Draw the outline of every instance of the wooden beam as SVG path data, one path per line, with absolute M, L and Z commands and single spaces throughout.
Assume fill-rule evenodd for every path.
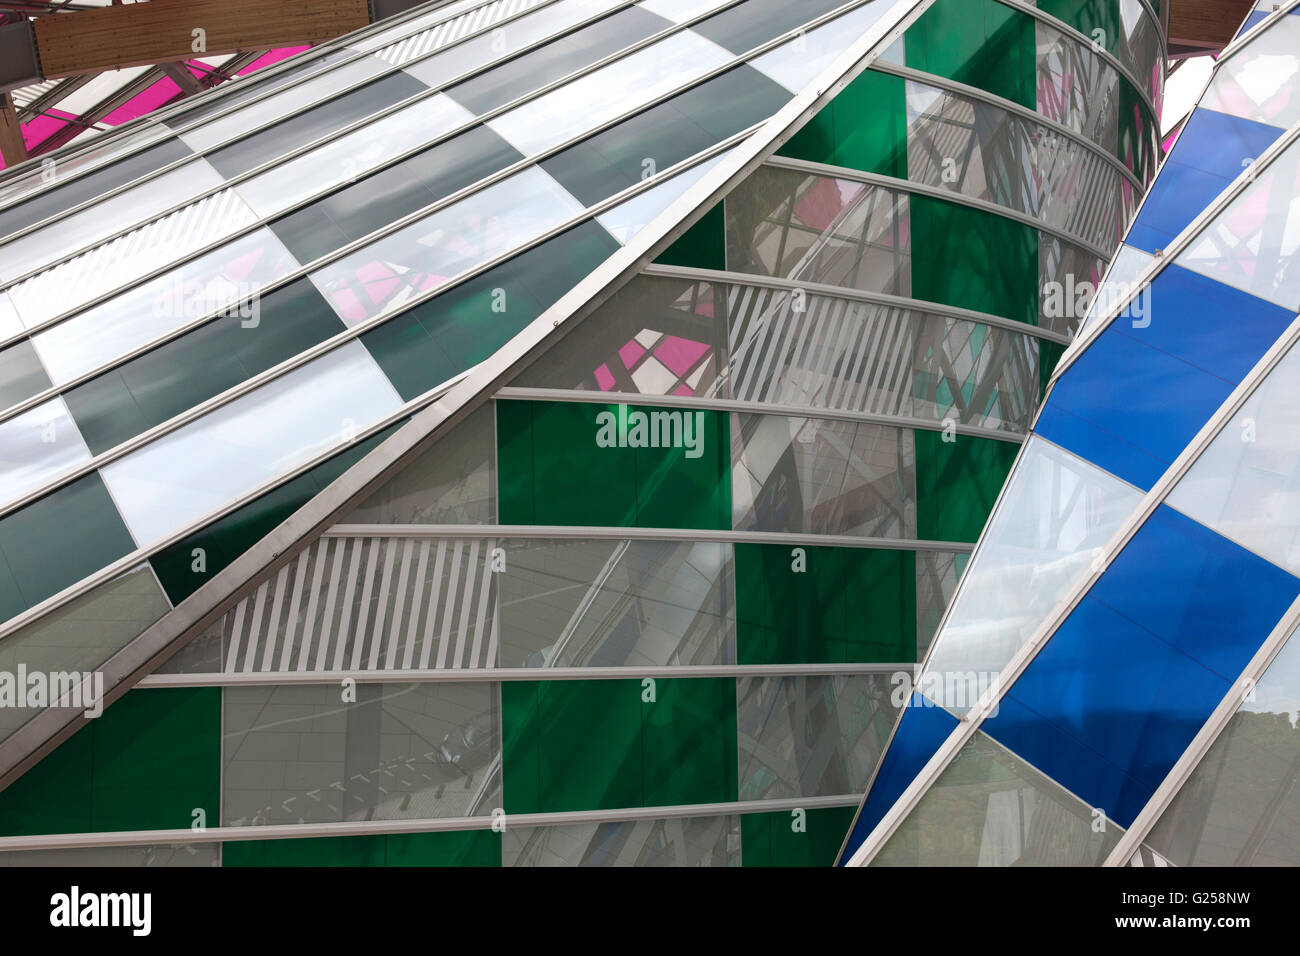
M 152 0 L 146 3 L 127 4 L 39 18 L 33 25 L 43 76 L 51 78 L 132 66 L 149 65 L 194 57 L 316 43 L 342 35 L 370 23 L 368 0 L 282 0 L 272 3 L 265 0 Z
M 1169 39 L 1171 47 L 1199 48 L 1208 53 L 1221 49 L 1231 40 L 1254 5 L 1253 0 L 1172 0 L 1169 18 Z
M 0 152 L 7 166 L 12 166 L 24 161 L 29 157 L 22 134 L 21 126 L 16 114 L 12 98 L 8 92 L 0 93 Z

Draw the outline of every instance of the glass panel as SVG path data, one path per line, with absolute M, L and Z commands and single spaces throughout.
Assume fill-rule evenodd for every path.
M 965 713 L 1098 556 L 1125 519 L 1139 506 L 1143 496 L 1134 488 L 1040 438 L 1031 437 L 1013 471 L 1002 500 L 984 532 L 984 539 L 964 577 L 944 629 L 940 632 L 922 678 L 922 686 L 955 713 Z
M 734 816 L 709 817 L 635 821 L 555 827 L 509 828 L 502 834 L 502 865 L 514 867 L 723 867 L 740 865 L 741 848 L 740 819 Z
M 50 676 L 67 673 L 83 674 L 94 671 L 165 614 L 171 608 L 148 566 L 143 564 L 100 585 L 0 640 L 0 671 L 13 675 L 23 666 L 29 674 L 41 673 Z M 39 713 L 42 708 L 17 706 L 11 701 L 0 709 L 0 736 L 6 736 Z M 102 675 L 97 690 L 94 682 L 83 691 L 82 702 L 89 711 L 103 705 Z M 0 852 L 0 862 L 9 856 Z
M 331 186 L 349 182 L 400 154 L 432 140 L 473 119 L 471 114 L 445 96 L 438 95 L 422 99 L 379 120 L 239 184 L 236 190 L 258 215 L 268 217 Z
M 542 170 L 532 167 L 393 233 L 312 273 L 311 278 L 349 325 L 392 311 L 415 297 L 487 261 L 537 237 L 580 213 L 583 207 Z
M 734 630 L 731 591 L 731 548 L 724 544 L 639 541 L 556 541 L 522 540 L 500 542 L 504 549 L 501 559 L 508 572 L 499 576 L 502 667 L 653 666 L 675 664 L 724 664 L 734 662 Z
M 490 121 L 489 125 L 526 156 L 539 153 L 684 85 L 733 59 L 726 50 L 688 30 L 673 35 L 518 107 Z
M 743 865 L 747 867 L 826 867 L 833 866 L 846 832 L 853 822 L 854 806 L 843 806 L 809 810 L 800 808 L 790 811 L 745 814 L 741 819 L 743 854 Z
M 1121 244 L 1118 252 L 1111 264 L 1103 282 L 1097 289 L 1080 330 L 1085 329 L 1098 322 L 1110 317 L 1136 288 L 1137 280 L 1144 274 L 1154 261 L 1154 256 L 1127 244 Z M 1138 318 L 1129 306 L 1120 320 Z
M 991 0 L 938 0 L 907 31 L 906 58 L 909 67 L 978 87 L 1031 109 L 1036 107 L 1036 91 L 1033 83 L 1036 50 L 1034 18 L 1024 12 Z
M 1300 816 L 1300 788 L 1296 787 L 1300 764 L 1300 735 L 1295 727 L 1300 706 L 1300 644 L 1293 633 L 1152 829 L 1147 842 L 1177 866 L 1294 866 L 1300 863 L 1300 841 L 1296 832 L 1296 821 Z
M 487 815 L 501 805 L 500 726 L 494 685 L 485 682 L 462 684 L 358 684 L 355 701 L 341 703 L 337 686 L 226 687 L 223 691 L 223 825 L 240 826 Z
M 62 399 L 56 398 L 0 423 L 0 504 L 8 503 L 35 489 L 55 477 L 88 460 L 90 455 Z
M 732 153 L 728 150 L 685 171 L 615 206 L 595 218 L 621 243 L 625 245 L 691 187 Z
M 141 545 L 151 544 L 313 456 L 348 441 L 359 431 L 400 407 L 400 398 L 359 343 L 351 342 L 104 467 L 103 476 Z
M 20 341 L 0 351 L 0 408 L 6 408 L 39 393 L 50 386 L 50 380 L 30 341 Z
M 864 790 L 898 716 L 898 709 L 891 701 L 891 683 L 888 674 L 854 676 L 743 678 L 737 680 L 739 743 L 739 794 L 741 800 L 773 799 L 854 794 Z
M 1202 107 L 1287 129 L 1300 119 L 1300 101 L 1296 97 L 1296 80 L 1300 67 L 1300 17 L 1286 16 L 1268 30 L 1258 34 L 1243 48 L 1218 67 L 1199 103 Z
M 215 843 L 180 845 L 144 845 L 124 847 L 88 847 L 84 848 L 14 851 L 0 852 L 0 867 L 40 867 L 79 868 L 102 867 L 122 868 L 131 867 L 213 867 L 221 865 L 220 845 Z
M 1015 459 L 1020 446 L 1017 442 L 950 434 L 929 430 L 917 430 L 915 434 L 917 514 L 916 535 L 923 540 L 975 542 L 984 526 Z
M 1300 511 L 1300 408 L 1300 349 L 1292 348 L 1261 384 L 1170 493 L 1167 503 L 1207 526 L 1295 574 L 1300 574 L 1300 530 L 1294 518 Z
M 463 44 L 459 42 L 465 34 L 477 32 L 508 17 L 539 5 L 544 0 L 497 0 L 485 3 L 480 0 L 470 3 L 454 3 L 357 43 L 357 49 L 375 50 L 375 56 L 394 65 L 402 65 L 433 50 L 445 47 L 451 48 L 432 59 L 436 62 L 448 58 L 456 58 Z M 489 35 L 506 36 L 519 25 L 528 30 L 537 18 L 529 17 L 493 31 Z M 482 63 L 482 48 L 473 48 Z M 395 34 L 404 38 L 394 42 Z M 453 16 L 465 10 L 463 15 Z
M 797 40 L 782 45 L 752 60 L 750 65 L 793 92 L 799 92 L 833 64 L 849 47 L 866 33 L 891 7 L 887 0 L 874 0 L 809 32 Z M 792 14 L 805 23 L 815 15 L 842 3 L 798 4 L 797 7 L 784 3 L 785 15 L 783 23 L 788 22 Z M 707 35 L 706 27 L 724 15 L 720 15 L 696 27 L 697 31 Z M 756 41 L 744 49 L 756 46 Z M 789 28 L 799 24 L 791 22 Z M 747 12 L 749 5 L 742 5 Z
M 1063 124 L 1115 155 L 1119 155 L 1118 126 L 1120 74 L 1110 64 L 1058 30 L 1039 21 L 1035 24 L 1037 71 L 1037 111 L 1048 118 Z
M 259 841 L 229 841 L 222 844 L 222 865 L 228 867 L 379 867 L 499 867 L 501 860 L 501 835 L 490 829 L 461 831 L 397 833 L 347 837 L 300 838 Z
M 191 322 L 232 308 L 242 321 L 253 321 L 258 299 L 235 306 L 240 299 L 255 295 L 259 290 L 293 270 L 298 264 L 269 230 L 259 229 L 157 278 L 111 298 L 33 336 L 33 342 L 54 383 L 62 385 L 100 367 Z
M 915 453 L 911 430 L 864 423 L 745 414 L 733 416 L 732 489 L 734 525 L 737 530 L 911 538 L 916 536 Z
M 81 249 L 92 246 L 131 223 L 143 222 L 202 191 L 222 185 L 222 179 L 208 163 L 199 159 L 99 203 L 79 213 L 63 217 L 28 235 L 0 246 L 0 281 L 8 282 L 21 275 Z
M 1099 866 L 1107 857 L 1124 831 L 1111 823 L 1101 832 L 1094 832 L 1092 810 L 1033 767 L 1003 748 L 981 731 L 965 745 L 875 857 L 872 866 Z

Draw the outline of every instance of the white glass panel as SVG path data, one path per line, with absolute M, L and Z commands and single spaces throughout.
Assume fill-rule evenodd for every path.
M 1292 310 L 1300 308 L 1300 269 L 1292 268 L 1292 259 L 1300 250 L 1300 149 L 1293 145 L 1270 165 L 1208 225 L 1196 240 L 1174 260 L 1177 264 Z
M 567 140 L 686 84 L 711 70 L 733 60 L 732 53 L 688 30 L 667 38 L 516 108 L 489 122 L 490 127 L 526 155 L 533 155 Z
M 453 277 L 513 249 L 579 214 L 584 207 L 540 168 L 533 167 L 470 196 L 312 273 L 310 277 L 349 325 L 396 309 L 417 295 L 435 288 Z
M 1300 119 L 1300 98 L 1295 95 L 1297 76 L 1300 71 L 1300 16 L 1286 16 L 1271 28 L 1255 35 L 1251 42 L 1219 67 L 1199 106 L 1285 129 Z
M 861 38 L 893 5 L 893 0 L 874 0 L 865 5 L 831 21 L 801 37 L 784 44 L 752 60 L 750 64 L 792 92 L 799 92 L 823 72 L 855 42 Z
M 1300 574 L 1300 349 L 1293 348 L 1245 403 L 1241 411 L 1213 441 L 1169 495 L 1168 503 L 1196 520 L 1293 573 Z
M 284 117 L 294 110 L 330 99 L 357 86 L 388 68 L 387 64 L 371 57 L 362 58 L 324 73 L 288 86 L 268 97 L 245 104 L 232 112 L 181 134 L 180 138 L 193 149 L 199 152 L 225 145 L 256 127 Z
M 686 171 L 614 207 L 598 217 L 598 221 L 622 243 L 626 244 L 661 213 L 730 154 L 729 150 Z
M 382 119 L 242 183 L 236 187 L 239 194 L 260 216 L 268 217 L 329 187 L 347 182 L 365 174 L 397 155 L 431 141 L 444 133 L 473 119 L 472 113 L 440 94 L 414 103 Z
M 29 327 L 64 313 L 170 263 L 189 253 L 223 238 L 256 221 L 256 216 L 238 197 L 233 189 L 228 188 L 165 217 L 88 251 L 67 262 L 46 270 L 10 289 L 10 294 L 25 324 Z
M 344 445 L 355 434 L 401 406 L 400 397 L 360 343 L 352 342 L 262 387 L 101 469 L 101 474 L 138 543 L 145 548 L 319 453 Z
M 8 503 L 33 490 L 52 478 L 86 461 L 91 457 L 61 398 L 56 398 L 0 424 L 0 503 Z
M 205 190 L 222 185 L 223 180 L 205 160 L 198 159 L 70 216 L 64 216 L 32 233 L 0 246 L 0 281 L 8 281 L 77 250 L 91 246 L 127 226 L 141 222 Z
M 60 385 L 112 361 L 129 352 L 198 319 L 203 318 L 260 289 L 299 265 L 269 229 L 260 229 L 179 268 L 34 335 L 32 340 L 54 384 Z
M 1136 281 L 1154 262 L 1153 256 L 1133 246 L 1122 244 L 1101 285 L 1097 290 L 1080 330 L 1085 329 L 1094 323 L 1107 318 L 1117 309 L 1134 287 Z M 1086 276 L 1075 276 L 1076 285 L 1087 280 Z
M 429 26 L 441 24 L 460 13 L 483 5 L 483 0 L 459 0 L 459 2 L 441 6 L 417 18 L 396 24 L 371 36 L 356 40 L 350 45 L 355 49 L 361 51 L 372 51 L 393 44 L 395 38 L 427 30 Z
M 639 5 L 644 9 L 677 23 L 681 23 L 707 12 L 721 5 L 720 0 L 645 0 Z
M 0 291 L 0 338 L 7 338 L 22 331 L 23 327 L 16 310 L 13 305 L 7 292 Z
M 131 133 L 122 133 L 112 140 L 74 156 L 55 161 L 50 157 L 48 166 L 45 161 L 30 172 L 0 186 L 0 206 L 16 202 L 50 185 L 49 177 L 52 172 L 56 177 L 55 182 L 63 182 L 80 172 L 106 165 L 107 161 L 135 147 L 158 141 L 171 136 L 171 131 L 165 127 L 145 125 Z M 88 131 L 77 137 L 77 146 L 87 144 L 93 131 Z M 66 108 L 66 103 L 60 102 L 60 109 Z
M 947 698 L 938 702 L 956 713 L 965 713 L 1046 618 L 1050 611 L 1101 554 L 1104 546 L 1144 498 L 1139 490 L 1035 435 L 1028 442 L 962 580 L 947 622 L 937 638 L 920 684 L 929 693 Z

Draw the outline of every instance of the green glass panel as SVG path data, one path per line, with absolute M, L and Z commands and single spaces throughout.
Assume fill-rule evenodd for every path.
M 1142 183 L 1149 183 L 1154 176 L 1158 147 L 1158 128 L 1144 100 L 1133 85 L 1127 78 L 1121 77 L 1118 88 L 1119 116 L 1118 150 L 1120 159 L 1134 172 Z
M 1040 402 L 1044 398 L 1053 373 L 1065 350 L 1065 345 L 1047 340 L 1039 340 L 1039 356 Z
M 789 811 L 745 815 L 741 817 L 742 837 L 742 865 L 749 866 L 812 867 L 833 866 L 845 836 L 853 821 L 855 807 L 837 807 L 803 811 L 803 818 Z
M 941 432 L 916 430 L 917 520 L 919 538 L 923 539 L 968 542 L 976 541 L 986 522 L 1019 450 L 1018 443 L 960 435 L 953 441 L 945 441 Z
M 615 527 L 730 528 L 729 420 L 722 413 L 586 403 L 498 401 L 499 518 L 503 524 L 584 525 Z M 643 439 L 661 447 L 640 447 Z
M 1113 55 L 1118 54 L 1121 40 L 1125 33 L 1120 10 L 1120 0 L 1038 0 L 1037 6 L 1042 11 L 1073 27 L 1091 40 L 1100 40 L 1105 50 Z
M 7 835 L 147 829 L 184 829 L 194 824 L 193 810 L 202 809 L 210 826 L 218 819 L 220 760 L 220 688 L 171 688 L 130 691 L 0 794 L 0 833 Z
M 736 704 L 734 679 L 659 679 L 649 686 L 638 680 L 506 682 L 502 686 L 504 803 L 508 813 L 574 811 L 691 803 L 730 802 L 737 800 Z
M 677 239 L 655 259 L 655 263 L 724 271 L 726 267 L 724 202 L 719 202 Z
M 227 867 L 278 866 L 320 866 L 324 867 L 375 866 L 405 867 L 448 866 L 500 867 L 500 835 L 489 830 L 402 834 L 384 834 L 349 837 L 325 837 L 277 840 L 225 842 L 222 848 L 222 865 Z
M 742 664 L 914 662 L 916 658 L 915 559 L 914 552 L 826 547 L 792 547 L 738 543 L 735 547 L 738 661 Z
M 65 393 L 65 401 L 91 453 L 96 455 L 219 394 L 347 329 L 311 283 L 303 278 L 261 298 L 255 315 L 232 314 L 215 320 Z
M 366 333 L 360 338 L 404 400 L 412 400 L 493 354 L 618 249 L 618 243 L 597 223 L 591 220 L 545 242 Z
M 30 341 L 24 340 L 0 351 L 0 407 L 7 407 L 50 387 L 51 383 Z
M 906 66 L 977 87 L 1031 109 L 1036 109 L 1036 31 L 1034 17 L 994 0 L 938 0 L 906 33 L 905 56 Z
M 0 519 L 0 555 L 11 576 L 12 590 L 0 583 L 0 602 L 7 601 L 13 608 L 13 590 L 19 597 L 22 610 L 40 602 L 134 550 L 135 546 L 98 473 L 92 473 Z
M 173 605 L 179 603 L 227 566 L 332 482 L 405 422 L 399 422 L 185 538 L 151 557 L 150 562 Z
M 975 310 L 1036 325 L 1039 311 L 1038 278 L 1038 230 L 997 214 L 915 194 L 910 199 L 912 239 L 912 294 L 915 298 Z
M 855 79 L 777 151 L 779 155 L 902 178 L 908 177 L 907 126 L 904 78 L 868 69 Z

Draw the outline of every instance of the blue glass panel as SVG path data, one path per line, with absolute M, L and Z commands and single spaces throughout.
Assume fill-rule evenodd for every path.
M 1300 580 L 1170 507 L 1161 505 L 1113 562 L 1089 595 L 1172 645 L 1226 679 L 1234 681 L 1300 591 Z
M 1198 107 L 1192 114 L 1154 184 L 1141 210 L 1128 242 L 1148 252 L 1165 247 L 1241 173 L 1245 162 L 1256 159 L 1284 132 L 1276 127 Z
M 957 725 L 956 717 L 917 694 L 913 693 L 853 827 L 839 865 L 843 865 L 861 845 L 890 808 Z
M 1300 581 L 1169 509 L 1161 507 L 1008 691 L 996 716 L 985 721 L 982 730 L 1127 828 L 1232 684 L 1230 679 L 1194 659 L 1198 654 L 1235 677 L 1300 591 Z

